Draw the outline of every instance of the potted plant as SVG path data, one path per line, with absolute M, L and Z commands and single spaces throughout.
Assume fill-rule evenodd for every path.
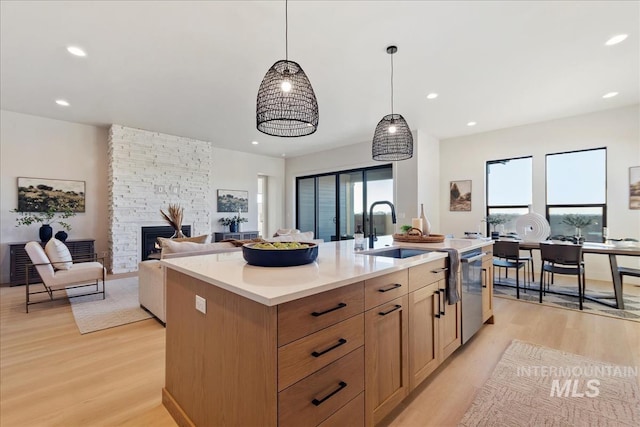
M 584 238 L 582 235 L 582 229 L 592 224 L 592 219 L 584 215 L 574 214 L 567 214 L 563 216 L 562 223 L 575 227 L 575 243 L 580 243 L 584 242 Z
M 248 222 L 248 218 L 241 217 L 238 213 L 238 215 L 230 217 L 224 217 L 219 219 L 219 222 L 224 226 L 229 226 L 229 231 L 231 232 L 235 232 L 239 231 L 239 224 L 246 222 Z
M 40 223 L 39 237 L 42 242 L 46 242 L 51 239 L 53 232 L 51 225 L 57 223 L 66 231 L 70 231 L 72 227 L 65 220 L 76 215 L 70 208 L 65 208 L 60 211 L 56 211 L 54 207 L 49 207 L 46 211 L 40 212 L 26 212 L 15 209 L 11 211 L 19 215 L 16 219 L 17 224 L 16 227 L 23 226 L 29 226 L 35 223 Z M 63 231 L 56 234 L 57 238 L 63 241 L 66 240 L 67 234 Z
M 492 228 L 491 238 L 495 239 L 499 239 L 499 232 L 496 231 L 496 226 L 501 225 L 506 223 L 510 220 L 507 216 L 498 214 L 491 214 L 486 217 L 483 221 L 490 225 Z

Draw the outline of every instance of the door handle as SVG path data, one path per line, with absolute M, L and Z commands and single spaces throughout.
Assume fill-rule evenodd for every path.
M 487 270 L 486 268 L 482 268 L 482 270 L 484 274 L 484 281 L 482 285 L 483 288 L 487 288 L 488 279 L 487 274 Z
M 389 310 L 385 312 L 379 312 L 379 315 L 384 316 L 385 316 L 401 308 L 402 308 L 402 306 L 397 304 L 394 307 Z
M 315 317 L 318 317 L 336 310 L 343 308 L 347 306 L 347 305 L 348 304 L 340 302 L 336 307 L 326 310 L 322 312 L 312 312 L 311 315 Z
M 440 314 L 443 316 L 446 315 L 446 300 L 445 302 L 446 292 L 444 288 L 441 290 L 442 298 L 442 305 Z
M 310 354 L 314 357 L 319 357 L 341 346 L 342 345 L 347 343 L 347 340 L 343 338 L 338 339 L 338 343 L 320 352 L 314 351 Z
M 313 398 L 312 403 L 316 406 L 318 406 L 324 402 L 331 397 L 339 392 L 347 386 L 347 382 L 341 381 L 339 383 L 339 387 L 335 390 L 333 391 L 323 398 L 319 399 Z
M 440 318 L 441 317 L 440 314 L 441 303 L 440 302 L 440 292 L 441 291 L 438 290 L 434 291 L 434 294 L 437 294 L 438 305 L 438 309 L 436 310 L 435 315 L 436 318 Z

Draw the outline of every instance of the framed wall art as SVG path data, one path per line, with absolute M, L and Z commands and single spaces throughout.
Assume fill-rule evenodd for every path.
M 217 212 L 248 212 L 248 191 L 236 190 L 219 190 L 217 192 Z
M 462 180 L 460 181 L 450 181 L 450 211 L 471 211 L 471 200 L 472 202 L 471 193 L 471 188 L 472 180 Z
M 44 212 L 51 211 L 60 212 L 68 210 L 75 212 L 85 212 L 85 181 L 65 180 L 41 178 L 18 177 L 18 203 L 17 210 L 21 212 Z
M 629 208 L 633 210 L 640 210 L 640 165 L 635 167 L 629 167 Z

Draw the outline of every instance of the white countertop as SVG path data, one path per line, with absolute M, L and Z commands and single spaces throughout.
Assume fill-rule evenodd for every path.
M 319 245 L 317 262 L 301 266 L 289 267 L 260 267 L 248 265 L 242 256 L 242 252 L 233 252 L 161 260 L 162 265 L 268 306 L 272 306 L 340 287 L 346 285 L 435 260 L 445 258 L 448 254 L 441 252 L 432 252 L 404 259 L 399 259 L 367 255 L 359 251 L 354 251 L 354 239 L 335 242 L 326 242 Z M 374 250 L 392 247 L 406 247 L 437 250 L 448 248 L 456 249 L 461 253 L 493 243 L 491 240 L 469 239 L 447 239 L 443 243 L 429 244 L 421 244 L 394 242 L 390 236 L 381 236 L 375 244 Z

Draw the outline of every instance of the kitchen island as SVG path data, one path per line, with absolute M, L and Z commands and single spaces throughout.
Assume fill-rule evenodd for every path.
M 445 301 L 447 254 L 436 250 L 452 247 L 461 252 L 482 248 L 489 257 L 491 241 L 452 239 L 440 244 L 402 244 L 380 238 L 374 251 L 387 245 L 424 248 L 435 251 L 403 259 L 388 258 L 354 251 L 352 240 L 320 244 L 317 262 L 303 266 L 280 268 L 247 266 L 240 252 L 189 257 L 161 261 L 167 268 L 167 325 L 166 379 L 162 401 L 179 425 L 233 426 L 375 425 L 394 408 L 450 354 L 461 345 L 460 324 L 460 302 L 449 306 Z

